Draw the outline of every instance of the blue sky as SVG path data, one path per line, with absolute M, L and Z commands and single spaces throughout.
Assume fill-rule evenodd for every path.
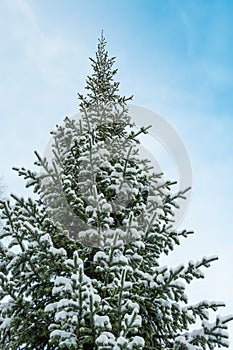
M 182 0 L 167 1 L 147 0 L 90 1 L 2 0 L 0 4 L 0 104 L 1 131 L 0 144 L 0 173 L 7 188 L 6 192 L 25 193 L 22 180 L 11 170 L 11 166 L 20 166 L 31 167 L 34 161 L 33 150 L 43 153 L 49 139 L 49 132 L 68 115 L 72 117 L 78 110 L 77 92 L 83 92 L 86 75 L 90 73 L 89 56 L 93 56 L 97 45 L 97 38 L 103 28 L 107 41 L 110 54 L 117 57 L 116 65 L 119 69 L 118 79 L 121 83 L 120 90 L 123 94 L 134 95 L 133 103 L 147 107 L 163 115 L 179 133 L 190 156 L 193 170 L 193 197 L 189 210 L 182 225 L 195 231 L 195 235 L 184 243 L 170 258 L 170 262 L 199 258 L 203 255 L 218 254 L 220 259 L 210 270 L 206 271 L 206 280 L 195 283 L 190 290 L 192 301 L 202 298 L 223 299 L 227 302 L 227 312 L 233 313 L 233 260 L 232 255 L 233 235 L 232 220 L 233 198 L 233 98 L 233 2 L 225 0 Z M 233 336 L 231 336 L 231 350 L 233 349 Z

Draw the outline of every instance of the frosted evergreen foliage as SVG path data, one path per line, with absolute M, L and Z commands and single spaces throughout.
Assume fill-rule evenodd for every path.
M 203 269 L 208 268 L 217 256 L 207 257 L 195 262 L 191 261 L 176 267 L 160 266 L 160 257 L 172 251 L 183 239 L 193 232 L 173 230 L 172 221 L 178 198 L 185 198 L 185 191 L 177 194 L 172 193 L 172 183 L 163 181 L 161 175 L 153 173 L 149 161 L 140 159 L 137 135 L 148 131 L 146 127 L 135 133 L 127 108 L 127 98 L 118 96 L 119 83 L 113 82 L 116 72 L 113 68 L 115 58 L 109 58 L 105 48 L 106 42 L 102 35 L 99 42 L 96 58 L 92 59 L 93 75 L 87 78 L 87 96 L 79 95 L 81 120 L 66 119 L 53 133 L 53 160 L 43 158 L 36 153 L 39 169 L 38 173 L 23 168 L 18 169 L 19 175 L 25 177 L 27 187 L 32 187 L 38 196 L 37 200 L 19 198 L 13 194 L 11 201 L 1 200 L 1 211 L 5 226 L 1 234 L 0 257 L 0 341 L 2 350 L 50 350 L 67 349 L 92 350 L 155 349 L 196 350 L 213 349 L 217 346 L 228 346 L 227 324 L 233 317 L 221 317 L 217 315 L 215 320 L 210 319 L 210 314 L 225 305 L 221 302 L 201 301 L 197 304 L 191 305 L 185 292 L 186 286 L 194 280 L 204 278 Z M 194 329 L 197 322 L 201 327 Z

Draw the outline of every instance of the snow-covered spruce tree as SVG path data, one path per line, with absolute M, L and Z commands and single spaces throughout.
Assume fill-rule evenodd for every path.
M 31 349 L 35 350 L 82 349 L 116 350 L 125 349 L 163 349 L 188 350 L 213 349 L 217 346 L 228 346 L 227 324 L 233 317 L 218 317 L 210 323 L 208 311 L 217 309 L 225 303 L 204 301 L 190 306 L 185 290 L 186 285 L 196 278 L 203 278 L 202 268 L 209 267 L 216 257 L 205 258 L 173 268 L 158 265 L 161 255 L 168 254 L 180 242 L 180 238 L 187 237 L 191 232 L 186 231 L 178 232 L 173 230 L 172 221 L 173 211 L 177 206 L 177 199 L 184 196 L 184 192 L 174 195 L 171 190 L 172 183 L 162 181 L 161 175 L 153 174 L 149 161 L 138 158 L 138 133 L 146 133 L 147 127 L 136 133 L 127 111 L 127 98 L 118 95 L 119 83 L 113 82 L 117 70 L 112 69 L 115 59 L 108 56 L 105 39 L 101 35 L 95 59 L 91 59 L 94 74 L 87 78 L 87 96 L 80 95 L 80 120 L 65 119 L 64 124 L 53 131 L 53 161 L 38 156 L 36 163 L 41 170 L 37 173 L 23 168 L 17 170 L 38 196 L 37 200 L 19 198 L 13 194 L 12 201 L 1 201 L 1 210 L 5 225 L 0 248 L 0 297 L 1 301 L 0 316 L 0 343 L 3 350 Z M 201 321 L 200 329 L 190 330 L 197 321 Z

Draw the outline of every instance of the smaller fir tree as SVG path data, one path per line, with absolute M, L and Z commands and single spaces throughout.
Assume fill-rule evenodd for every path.
M 50 350 L 67 349 L 92 350 L 155 349 L 196 350 L 213 349 L 217 346 L 228 346 L 227 324 L 233 316 L 219 317 L 210 323 L 209 310 L 217 311 L 224 303 L 204 300 L 195 305 L 189 304 L 185 289 L 192 280 L 204 277 L 202 270 L 218 258 L 214 256 L 171 268 L 159 264 L 161 255 L 170 253 L 181 240 L 193 232 L 173 230 L 172 221 L 177 205 L 177 199 L 185 196 L 185 191 L 175 194 L 171 190 L 173 182 L 163 181 L 161 175 L 153 173 L 149 161 L 138 157 L 138 134 L 148 132 L 146 127 L 135 133 L 127 107 L 127 98 L 118 94 L 119 83 L 114 81 L 117 70 L 112 68 L 116 58 L 109 58 L 106 49 L 106 42 L 102 34 L 99 40 L 96 58 L 92 59 L 93 75 L 87 78 L 87 96 L 79 95 L 81 119 L 78 121 L 66 118 L 63 126 L 59 126 L 53 133 L 53 162 L 36 154 L 40 172 L 36 173 L 23 168 L 17 170 L 38 196 L 37 200 L 25 199 L 12 195 L 12 201 L 1 201 L 2 218 L 5 222 L 0 249 L 0 341 L 2 350 Z M 191 330 L 198 320 L 202 322 L 199 329 Z

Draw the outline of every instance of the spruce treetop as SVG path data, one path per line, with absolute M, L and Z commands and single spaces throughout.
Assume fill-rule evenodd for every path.
M 114 81 L 115 76 L 118 70 L 113 68 L 115 61 L 115 57 L 109 58 L 108 52 L 106 49 L 106 45 L 107 43 L 102 30 L 101 37 L 97 40 L 99 41 L 95 58 L 89 58 L 93 69 L 93 74 L 87 77 L 86 82 L 86 88 L 89 92 L 87 93 L 87 97 L 82 96 L 84 95 L 78 94 L 78 95 L 81 102 L 80 105 L 81 108 L 91 106 L 102 103 L 106 104 L 110 102 L 116 103 L 119 102 L 125 102 L 131 98 L 122 97 L 118 94 L 119 88 L 119 82 Z

